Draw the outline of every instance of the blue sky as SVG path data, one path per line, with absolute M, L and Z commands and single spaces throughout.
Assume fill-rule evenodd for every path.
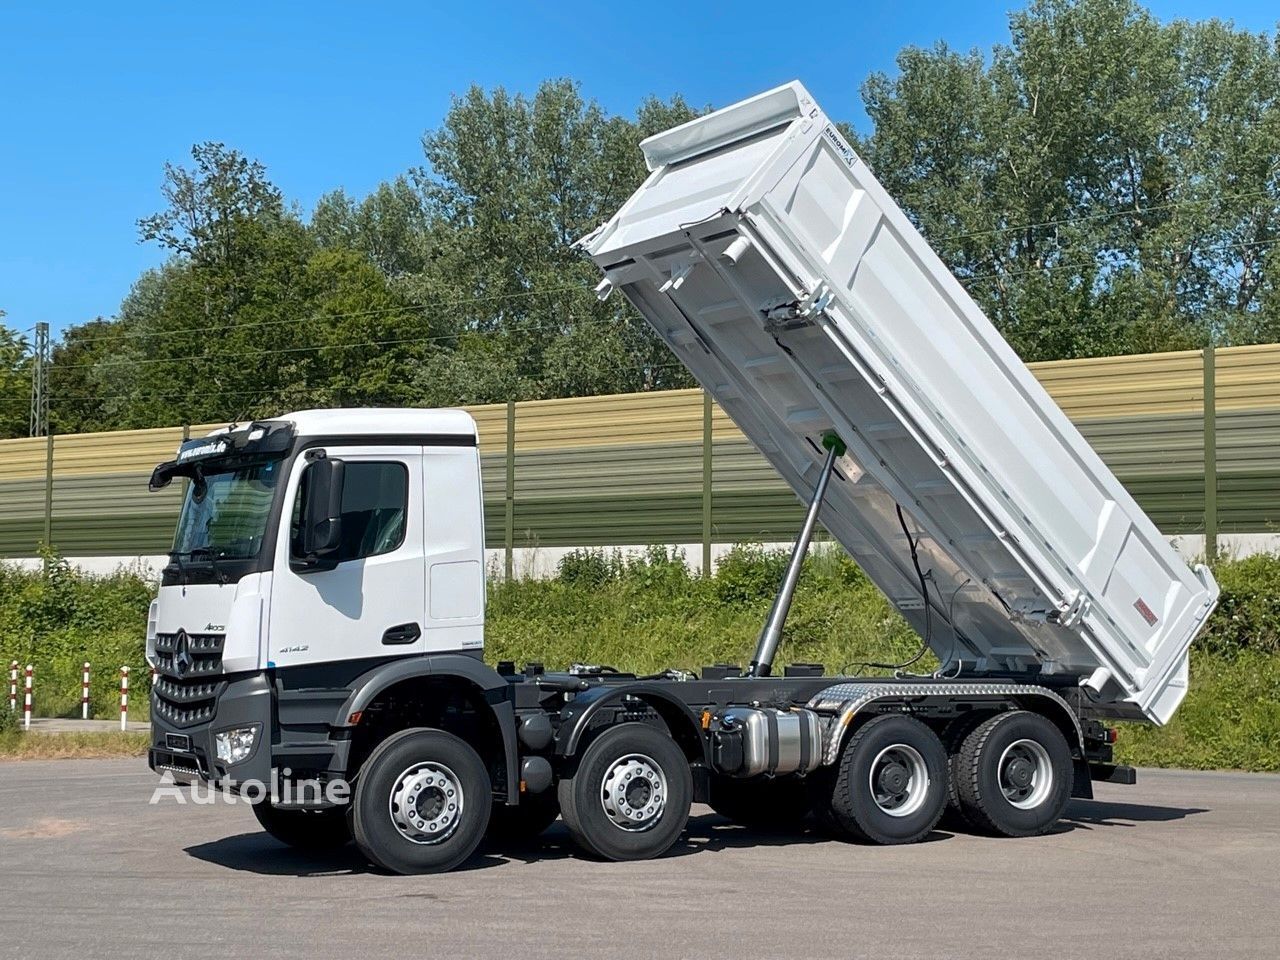
M 99 315 L 112 316 L 139 272 L 162 261 L 159 249 L 138 244 L 135 220 L 158 209 L 163 163 L 184 161 L 193 141 L 221 140 L 264 162 L 272 179 L 306 211 L 322 193 L 339 185 L 359 196 L 422 159 L 418 138 L 441 120 L 452 96 L 474 83 L 530 92 L 545 78 L 569 76 L 610 111 L 629 114 L 644 96 L 683 93 L 692 103 L 722 105 L 789 79 L 803 79 L 830 115 L 863 124 L 857 89 L 871 70 L 889 70 L 900 47 L 945 40 L 953 46 L 986 48 L 1005 39 L 1008 1 L 949 4 L 916 0 L 792 4 L 773 2 L 658 4 L 514 3 L 474 0 L 444 5 L 428 3 L 0 4 L 0 307 L 18 330 L 45 319 L 57 330 Z M 1273 30 L 1278 14 L 1273 0 L 1173 0 L 1149 5 L 1161 18 L 1225 16 L 1252 30 Z

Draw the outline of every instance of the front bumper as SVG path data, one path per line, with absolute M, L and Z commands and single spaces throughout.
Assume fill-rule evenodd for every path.
M 148 754 L 149 766 L 158 773 L 170 772 L 179 783 L 189 783 L 197 780 L 229 786 L 251 780 L 269 784 L 271 775 L 272 705 L 272 689 L 267 674 L 254 674 L 228 681 L 216 701 L 213 717 L 206 722 L 190 726 L 178 726 L 169 722 L 152 706 L 152 744 Z M 215 732 L 257 724 L 259 731 L 250 757 L 232 766 L 217 760 L 214 739 Z

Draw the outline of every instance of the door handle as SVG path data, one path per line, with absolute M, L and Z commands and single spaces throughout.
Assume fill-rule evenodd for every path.
M 383 634 L 382 641 L 383 645 L 398 645 L 411 644 L 422 636 L 420 625 L 415 622 L 390 627 Z

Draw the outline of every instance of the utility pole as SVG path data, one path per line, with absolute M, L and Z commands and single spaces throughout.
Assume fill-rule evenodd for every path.
M 49 432 L 49 403 L 48 374 L 50 362 L 50 347 L 48 322 L 38 322 L 35 327 L 35 334 L 30 413 L 30 437 L 48 436 Z

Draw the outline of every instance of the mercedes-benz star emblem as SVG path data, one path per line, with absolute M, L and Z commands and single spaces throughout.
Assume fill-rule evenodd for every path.
M 189 638 L 185 630 L 179 629 L 175 637 L 174 669 L 179 676 L 184 676 L 190 671 L 194 664 L 189 647 Z

